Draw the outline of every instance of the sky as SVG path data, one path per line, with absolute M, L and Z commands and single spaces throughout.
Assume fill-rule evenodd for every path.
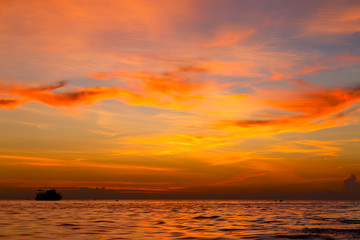
M 344 180 L 351 174 L 360 175 L 360 0 L 271 0 L 184 0 L 180 1 L 160 0 L 31 0 L 0 0 L 0 188 L 33 188 L 41 186 L 62 187 L 104 187 L 124 192 L 157 193 L 211 193 L 220 195 L 244 191 L 253 192 L 272 189 L 297 192 L 341 189 Z

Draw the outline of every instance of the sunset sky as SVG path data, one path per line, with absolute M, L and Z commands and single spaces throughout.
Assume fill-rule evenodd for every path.
M 128 191 L 153 192 L 204 192 L 225 193 L 271 189 L 306 191 L 342 188 L 341 182 L 350 174 L 360 174 L 360 1 L 356 0 L 252 0 L 150 0 L 0 0 L 0 187 L 104 187 Z

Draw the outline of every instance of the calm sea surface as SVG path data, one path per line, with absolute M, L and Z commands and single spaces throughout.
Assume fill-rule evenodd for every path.
M 65 200 L 55 202 L 0 200 L 0 239 L 7 239 L 219 239 L 345 239 L 360 239 L 360 202 L 342 201 L 285 201 L 281 202 L 265 201 L 257 201 L 173 200 L 166 201 L 150 200 L 118 200 L 77 201 Z

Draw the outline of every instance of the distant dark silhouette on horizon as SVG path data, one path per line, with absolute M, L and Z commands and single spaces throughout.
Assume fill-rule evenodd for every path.
M 360 199 L 360 183 L 356 182 L 356 176 L 353 174 L 352 174 L 345 180 L 344 181 L 344 191 L 343 189 L 344 194 L 347 198 L 354 199 Z
M 344 186 L 345 184 L 344 191 L 360 191 L 360 183 L 356 182 L 356 176 L 353 174 L 352 174 L 345 180 L 344 181 Z
M 99 188 L 77 187 L 57 187 L 62 193 L 64 199 L 255 199 L 264 199 L 273 200 L 278 199 L 289 200 L 291 199 L 296 200 L 360 200 L 360 183 L 358 183 L 355 174 L 350 174 L 343 182 L 343 189 L 339 190 L 305 191 L 306 192 L 294 191 L 285 191 L 276 189 L 271 186 L 257 192 L 248 192 L 247 190 L 237 191 L 234 187 L 234 192 L 220 192 L 219 189 L 212 189 L 202 193 L 189 190 L 190 191 L 176 192 L 146 192 L 134 190 L 122 189 L 108 189 L 104 187 Z M 37 189 L 31 188 L 18 188 L 0 187 L 0 199 L 34 199 L 34 195 Z

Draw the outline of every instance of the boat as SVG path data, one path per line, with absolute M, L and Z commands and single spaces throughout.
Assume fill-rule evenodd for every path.
M 61 200 L 62 198 L 61 194 L 57 192 L 56 191 L 53 187 L 52 189 L 39 189 L 37 194 L 35 200 L 54 200 Z

